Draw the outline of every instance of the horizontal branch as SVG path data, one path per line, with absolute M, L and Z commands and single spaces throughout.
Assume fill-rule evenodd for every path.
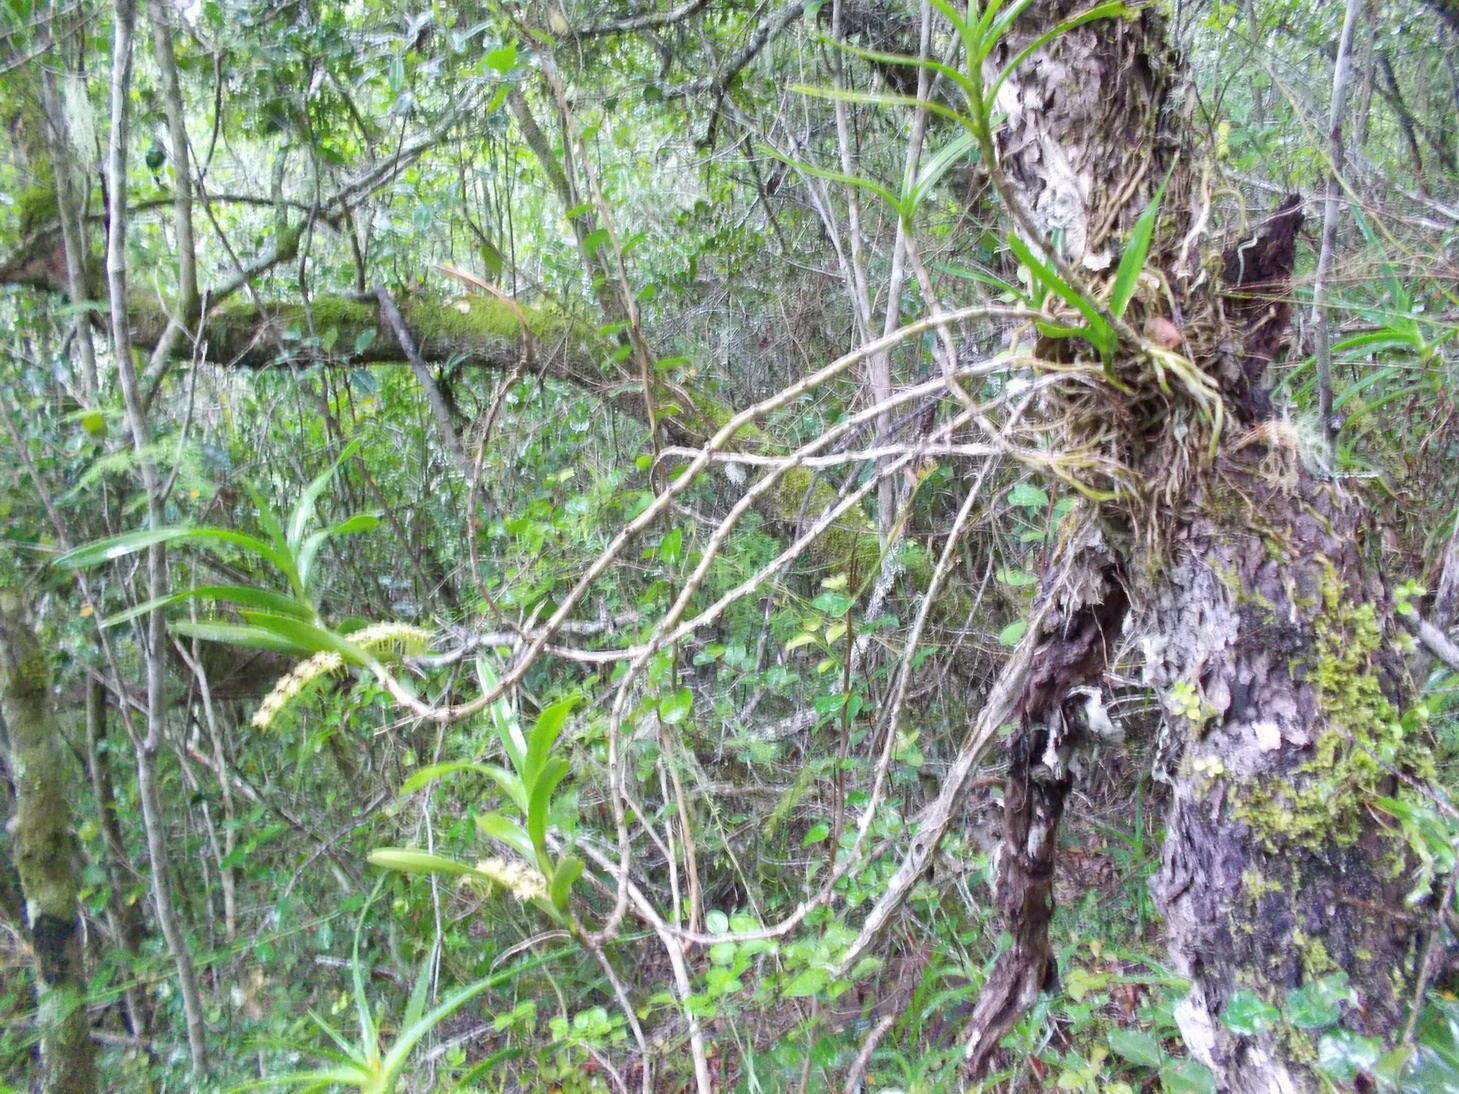
M 417 295 L 399 299 L 399 312 L 421 362 L 533 375 L 572 385 L 637 421 L 645 420 L 641 381 L 614 357 L 615 344 L 592 325 L 551 304 L 527 305 L 474 293 L 457 298 Z M 408 356 L 374 296 L 320 295 L 308 302 L 250 302 L 240 296 L 208 311 L 194 339 L 178 339 L 174 354 L 224 367 L 263 369 L 405 364 Z M 714 393 L 657 377 L 653 394 L 655 409 L 673 444 L 701 450 L 735 411 Z M 776 525 L 792 527 L 811 521 L 835 505 L 839 493 L 831 482 L 802 470 L 792 474 L 758 500 L 757 511 Z M 817 565 L 848 568 L 853 553 L 860 572 L 871 572 L 882 549 L 873 523 L 860 506 L 845 513 L 819 538 L 810 555 Z M 161 299 L 136 297 L 131 312 L 134 343 L 140 347 L 153 346 L 167 326 L 168 311 Z M 745 424 L 735 438 L 742 452 L 778 458 L 785 446 L 752 423 Z

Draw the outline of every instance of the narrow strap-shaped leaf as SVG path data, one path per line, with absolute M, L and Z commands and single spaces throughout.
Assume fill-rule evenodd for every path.
M 499 765 L 490 764 L 483 766 L 483 772 L 494 780 L 502 791 L 524 816 L 527 812 L 529 804 L 527 789 L 519 775 Z
M 549 760 L 531 787 L 527 813 L 527 831 L 535 851 L 540 855 L 546 853 L 546 833 L 549 822 L 549 814 L 551 798 L 557 786 L 569 770 L 569 765 L 559 757 Z
M 251 483 L 245 483 L 245 489 L 255 508 L 255 517 L 260 527 L 278 549 L 287 551 L 287 540 L 281 522 L 261 490 Z
M 402 1025 L 409 1026 L 418 1020 L 424 1012 L 430 986 L 432 969 L 431 951 L 427 950 L 427 956 L 421 962 L 402 1020 Z
M 771 148 L 764 146 L 768 154 L 794 168 L 816 177 L 864 189 L 880 197 L 894 209 L 899 209 L 899 199 L 886 187 L 872 180 L 857 176 L 849 175 L 786 156 Z
M 559 737 L 571 712 L 580 699 L 576 696 L 570 696 L 550 704 L 541 711 L 534 723 L 529 737 L 528 748 L 523 765 L 523 781 L 530 785 L 541 770 L 553 746 Z
M 345 446 L 337 458 L 305 488 L 291 515 L 286 535 L 289 546 L 297 552 L 305 529 L 312 518 L 319 498 L 338 469 L 359 447 L 364 438 L 357 438 Z
M 951 167 L 977 148 L 977 138 L 971 132 L 963 132 L 956 136 L 925 162 L 916 177 L 906 189 L 903 200 L 909 214 L 919 205 L 928 191 L 937 184 Z
M 1101 19 L 1132 14 L 1135 10 L 1121 0 L 1111 0 L 1065 19 L 1031 41 L 1009 61 L 985 92 L 985 103 L 992 105 L 1002 85 L 1031 54 L 1052 40 L 1083 24 Z
M 948 0 L 931 0 L 932 4 L 947 18 L 957 32 L 970 59 L 978 57 L 981 39 L 979 28 L 971 16 L 961 11 Z
M 933 100 L 919 99 L 913 96 L 879 92 L 867 92 L 794 84 L 788 89 L 812 97 L 873 105 L 910 107 L 921 108 L 955 122 L 975 132 L 976 124 L 974 120 L 943 104 Z
M 976 85 L 959 69 L 930 57 L 922 58 L 914 55 L 886 52 L 867 48 L 848 41 L 828 39 L 837 47 L 863 59 L 878 63 L 922 67 L 938 73 L 958 85 L 966 93 L 972 96 Z
M 367 861 L 378 867 L 408 874 L 444 874 L 450 876 L 465 876 L 475 872 L 474 867 L 445 857 L 416 849 L 387 847 L 374 849 L 367 856 Z
M 192 599 L 220 601 L 239 604 L 305 619 L 312 617 L 312 608 L 292 598 L 255 586 L 231 585 L 204 585 L 191 588 L 150 600 L 110 616 L 102 621 L 102 627 L 114 626 L 156 609 L 164 608 Z
M 143 529 L 103 538 L 76 547 L 57 556 L 52 565 L 65 569 L 85 568 L 142 551 L 154 545 L 171 542 L 189 542 L 211 547 L 224 543 L 239 547 L 285 570 L 288 561 L 266 541 L 227 528 L 182 525 Z
M 363 512 L 354 515 L 328 528 L 317 530 L 305 537 L 303 543 L 297 549 L 298 578 L 301 585 L 307 588 L 318 552 L 328 540 L 336 536 L 371 530 L 378 526 L 379 518 L 375 513 Z
M 936 264 L 934 268 L 957 277 L 964 278 L 1013 295 L 1017 300 L 1032 308 L 1033 302 L 1027 293 L 1020 288 L 986 271 L 974 267 L 951 264 Z
M 475 819 L 478 829 L 487 836 L 504 844 L 529 859 L 535 855 L 531 840 L 526 831 L 516 822 L 497 812 L 488 812 L 478 815 Z
M 1090 330 L 1085 336 L 1107 357 L 1112 352 L 1114 339 L 1113 330 L 1107 321 L 1083 295 L 1063 281 L 1058 274 L 1039 259 L 1025 242 L 1016 236 L 1009 236 L 1008 241 L 1010 248 L 1038 281 L 1082 314 L 1088 322 Z
M 565 948 L 534 958 L 528 959 L 501 970 L 452 992 L 433 1009 L 402 1030 L 382 1062 L 382 1080 L 384 1089 L 389 1089 L 420 1040 L 443 1020 L 468 1002 L 492 987 L 519 977 L 529 971 L 573 951 Z
M 316 650 L 261 627 L 235 624 L 219 620 L 182 620 L 169 623 L 169 629 L 176 634 L 198 639 L 272 651 L 297 656 L 308 656 Z
M 1021 0 L 999 17 L 999 11 L 1002 7 L 1002 0 L 991 0 L 980 23 L 981 36 L 980 51 L 977 59 L 979 63 L 987 57 L 1002 39 L 1015 19 L 1028 7 L 1032 0 Z
M 340 635 L 297 618 L 261 611 L 246 610 L 239 612 L 248 623 L 275 633 L 313 652 L 330 651 L 338 654 L 349 664 L 373 670 L 379 669 L 379 662 L 364 650 Z
M 372 1080 L 372 1076 L 362 1068 L 344 1066 L 338 1067 L 286 1072 L 262 1079 L 250 1081 L 228 1088 L 230 1093 L 281 1087 L 299 1087 L 302 1094 L 308 1091 L 320 1091 L 332 1086 L 344 1085 L 358 1087 Z
M 445 762 L 428 765 L 415 771 L 403 782 L 398 794 L 403 797 L 415 792 L 430 783 L 451 774 L 463 771 L 468 771 L 496 778 L 495 774 L 489 765 L 467 761 Z
M 575 856 L 566 856 L 559 862 L 550 882 L 549 893 L 553 905 L 561 912 L 567 911 L 572 886 L 584 870 L 584 862 Z
M 1137 286 L 1140 274 L 1144 269 L 1165 188 L 1170 177 L 1168 173 L 1165 180 L 1157 190 L 1130 230 L 1112 284 L 1109 301 L 1109 310 L 1117 318 L 1122 318 Z

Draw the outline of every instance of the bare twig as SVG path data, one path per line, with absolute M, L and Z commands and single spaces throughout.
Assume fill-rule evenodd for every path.
M 1328 134 L 1330 169 L 1325 192 L 1321 241 L 1314 276 L 1311 321 L 1314 328 L 1319 394 L 1319 408 L 1324 436 L 1329 446 L 1335 442 L 1337 430 L 1333 415 L 1330 333 L 1326 311 L 1326 284 L 1336 230 L 1345 157 L 1343 126 L 1346 111 L 1354 28 L 1362 0 L 1347 0 L 1335 61 Z

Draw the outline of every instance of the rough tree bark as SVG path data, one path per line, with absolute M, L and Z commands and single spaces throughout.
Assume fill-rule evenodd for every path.
M 1224 250 L 1210 242 L 1201 167 L 1185 147 L 1181 66 L 1159 10 L 1148 7 L 1135 17 L 1095 21 L 1054 39 L 1027 60 L 999 94 L 1002 170 L 1028 214 L 1095 288 L 1109 277 L 1121 238 L 1170 172 L 1157 234 L 1147 262 L 1151 291 L 1137 298 L 1127 318 L 1144 336 L 1126 337 L 1105 376 L 1120 381 L 1097 395 L 1072 390 L 1050 410 L 1051 427 L 1064 442 L 1096 449 L 1131 473 L 1091 515 L 1101 539 L 1074 541 L 1045 582 L 1056 609 L 1045 616 L 1012 744 L 999 889 L 1015 943 L 999 961 L 970 1029 L 969 1062 L 978 1071 L 1046 976 L 1054 830 L 1069 783 L 1058 745 L 1077 730 L 1078 687 L 1098 678 L 1121 621 L 1142 655 L 1144 678 L 1163 703 L 1172 802 L 1161 869 L 1151 886 L 1166 922 L 1171 961 L 1193 987 L 1176 1014 L 1190 1052 L 1212 1069 L 1223 1092 L 1319 1090 L 1312 1035 L 1281 1022 L 1261 1034 L 1237 1035 L 1220 1018 L 1234 992 L 1246 989 L 1280 1006 L 1288 990 L 1331 972 L 1347 972 L 1356 996 L 1343 1024 L 1392 1042 L 1404 1019 L 1415 938 L 1404 903 L 1412 864 L 1403 837 L 1372 805 L 1377 796 L 1401 792 L 1398 773 L 1424 778 L 1427 744 L 1402 716 L 1408 693 L 1388 591 L 1364 538 L 1373 525 L 1363 502 L 1325 472 L 1296 433 L 1273 413 L 1265 373 L 1284 336 L 1288 308 L 1279 298 L 1294 255 L 1299 203 L 1290 199 L 1250 238 Z M 993 61 L 999 63 L 1083 4 L 1048 0 L 1031 5 Z M 1063 363 L 1094 356 L 1072 341 L 1045 338 L 1036 350 Z M 1191 370 L 1159 352 L 1173 349 Z
M 42 1072 L 40 1089 L 47 1094 L 85 1094 L 96 1089 L 93 1049 L 85 1003 L 86 980 L 78 903 L 80 851 L 71 828 L 68 804 L 74 793 L 66 774 L 67 759 L 50 694 L 50 676 L 43 651 L 23 617 L 18 599 L 9 592 L 0 595 L 0 700 L 9 742 L 9 766 L 15 785 L 14 849 L 25 906 L 25 926 L 36 964 L 37 1023 L 40 1033 Z

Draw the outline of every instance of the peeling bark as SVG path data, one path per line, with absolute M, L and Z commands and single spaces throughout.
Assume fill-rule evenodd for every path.
M 1087 572 L 1105 592 L 1074 599 L 1040 638 L 1011 752 L 999 901 L 1014 939 L 980 1000 L 969 1047 L 970 1070 L 981 1073 L 998 1038 L 1037 996 L 1047 957 L 1048 877 L 1068 775 L 1056 748 L 1071 726 L 1073 687 L 1097 678 L 1105 667 L 1078 626 L 1109 639 L 1118 629 L 1127 572 L 1130 628 L 1142 653 L 1144 678 L 1163 703 L 1172 804 L 1160 873 L 1151 886 L 1166 921 L 1172 964 L 1192 985 L 1176 1016 L 1191 1053 L 1211 1068 L 1222 1092 L 1306 1092 L 1321 1089 L 1312 1035 L 1287 1024 L 1240 1037 L 1222 1023 L 1224 1007 L 1239 989 L 1280 1005 L 1289 990 L 1331 973 L 1346 973 L 1356 996 L 1343 1024 L 1392 1044 L 1404 1018 L 1416 939 L 1404 903 L 1414 875 L 1407 843 L 1374 803 L 1429 772 L 1427 741 L 1403 714 L 1409 696 L 1388 591 L 1363 536 L 1370 524 L 1362 501 L 1328 478 L 1300 435 L 1274 415 L 1265 371 L 1287 337 L 1286 287 L 1294 257 L 1301 202 L 1289 197 L 1249 239 L 1223 253 L 1191 228 L 1205 224 L 1195 166 L 1181 149 L 1179 70 L 1158 11 L 1148 7 L 1134 18 L 1091 22 L 1037 50 L 999 93 L 1008 120 L 998 145 L 1009 182 L 1033 221 L 1095 282 L 1114 260 L 1119 238 L 1169 171 L 1170 179 L 1147 266 L 1158 273 L 1183 329 L 1174 345 L 1224 406 L 1224 425 L 1189 386 L 1166 385 L 1148 346 L 1124 343 L 1110 369 L 1125 385 L 1107 401 L 1125 415 L 1066 414 L 1058 424 L 1075 444 L 1097 444 L 1145 485 L 1095 507 L 1110 560 Z M 1008 55 L 1079 6 L 1054 0 L 1031 5 L 1004 49 Z M 1215 448 L 1191 437 L 1204 428 Z
M 1044 595 L 1051 601 L 1018 703 L 1019 722 L 1010 743 L 1010 768 L 1004 791 L 1004 832 L 997 865 L 997 902 L 1013 936 L 1009 948 L 1000 954 L 967 1028 L 966 1061 L 973 1074 L 982 1074 L 1002 1037 L 1056 976 L 1047 933 L 1054 909 L 1053 886 L 1057 830 L 1073 779 L 1073 751 L 1085 742 L 1089 730 L 1082 688 L 1098 683 L 1105 670 L 1108 654 L 1124 623 L 1128 601 L 1119 567 L 1096 528 L 1088 527 L 1065 551 L 1066 562 Z
M 1358 998 L 1343 1024 L 1391 1040 L 1403 1020 L 1415 934 L 1405 903 L 1414 866 L 1402 834 L 1371 807 L 1373 798 L 1398 792 L 1397 770 L 1420 774 L 1425 761 L 1422 743 L 1409 737 L 1398 716 L 1407 695 L 1383 583 L 1371 572 L 1361 546 L 1362 506 L 1336 486 L 1297 469 L 1272 481 L 1271 463 L 1295 458 L 1273 448 L 1239 477 L 1233 466 L 1228 496 L 1203 498 L 1214 513 L 1231 506 L 1233 517 L 1199 515 L 1182 528 L 1168 582 L 1142 606 L 1146 680 L 1162 698 L 1179 765 L 1172 778 L 1172 803 L 1161 867 L 1151 889 L 1165 917 L 1174 965 L 1193 984 L 1177 1015 L 1186 1042 L 1233 1093 L 1317 1089 L 1310 1036 L 1283 1025 L 1253 1036 L 1237 1036 L 1220 1021 L 1232 993 L 1243 988 L 1279 1005 L 1288 991 L 1334 971 L 1347 972 Z

